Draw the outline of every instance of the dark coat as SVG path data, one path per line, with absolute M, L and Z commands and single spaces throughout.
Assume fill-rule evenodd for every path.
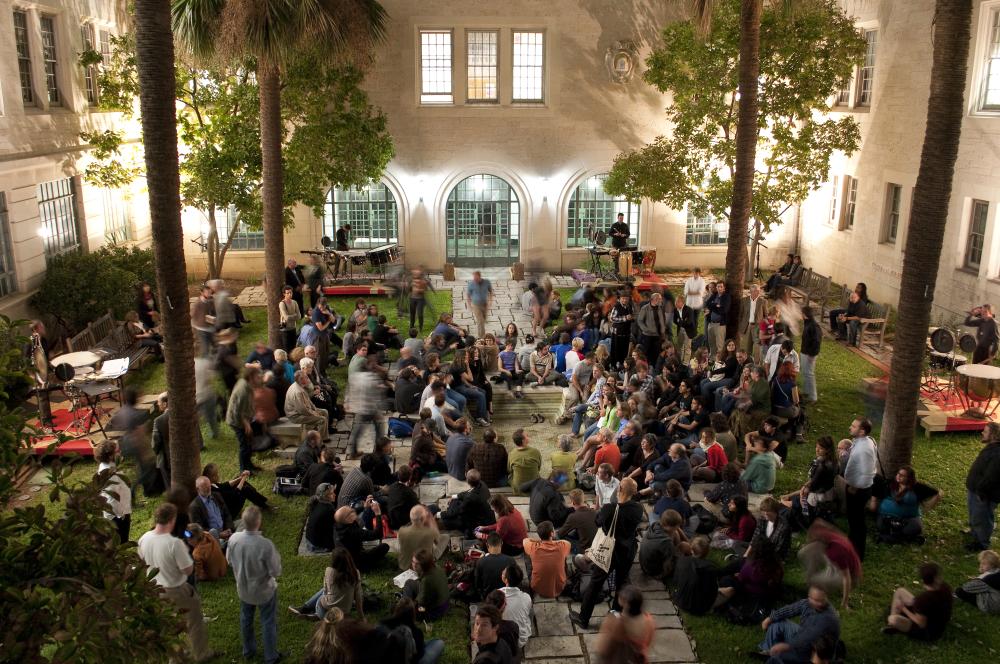
M 536 525 L 544 521 L 551 521 L 555 528 L 561 527 L 572 510 L 566 505 L 562 496 L 555 486 L 548 479 L 538 478 L 529 482 L 524 483 L 520 488 L 521 493 L 530 493 L 529 506 L 529 516 Z
M 208 520 L 208 511 L 201 500 L 200 496 L 196 496 L 189 505 L 188 511 L 189 521 L 201 525 L 207 532 L 210 528 Z M 223 522 L 223 530 L 234 530 L 233 521 L 225 502 L 218 493 L 212 491 L 211 498 L 219 508 Z
M 967 477 L 966 486 L 969 491 L 978 496 L 993 502 L 1000 502 L 1000 443 L 993 443 L 985 445 L 971 466 Z

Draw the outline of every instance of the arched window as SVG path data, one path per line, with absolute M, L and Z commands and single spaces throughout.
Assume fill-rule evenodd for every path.
M 519 201 L 516 194 L 508 182 L 497 176 L 486 174 L 477 174 L 460 181 L 449 194 L 446 207 L 447 237 L 447 261 L 463 266 L 489 267 L 494 266 L 507 266 L 517 261 L 519 254 Z
M 629 201 L 624 198 L 611 196 L 604 191 L 604 183 L 607 178 L 607 173 L 589 177 L 579 184 L 570 198 L 568 209 L 568 222 L 567 247 L 582 247 L 591 246 L 593 234 L 599 231 L 607 232 L 610 227 L 616 220 L 618 213 L 623 213 L 630 230 L 628 246 L 637 246 L 638 242 L 640 205 Z
M 331 188 L 328 193 L 323 216 L 323 235 L 333 238 L 337 229 L 346 224 L 351 224 L 350 240 L 352 248 L 365 248 L 398 242 L 398 213 L 396 200 L 386 185 L 381 182 L 374 182 L 360 188 Z

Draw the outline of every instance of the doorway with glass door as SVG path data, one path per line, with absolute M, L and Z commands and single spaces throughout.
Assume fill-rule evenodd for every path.
M 460 267 L 503 267 L 511 265 L 519 260 L 520 249 L 519 224 L 520 219 L 518 198 L 509 183 L 499 177 L 487 174 L 469 176 L 457 184 L 448 197 L 446 209 L 446 254 L 448 262 Z

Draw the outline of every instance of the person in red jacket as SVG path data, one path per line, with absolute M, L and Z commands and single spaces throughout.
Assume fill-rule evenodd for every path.
M 490 504 L 496 516 L 496 524 L 475 527 L 475 536 L 479 539 L 485 540 L 491 532 L 496 532 L 502 539 L 501 553 L 510 556 L 517 556 L 523 553 L 523 541 L 528 535 L 527 525 L 523 516 L 505 496 L 497 494 L 491 497 Z
M 749 543 L 756 528 L 756 520 L 750 512 L 748 506 L 747 496 L 738 495 L 731 498 L 729 502 L 730 519 L 728 528 L 718 530 L 713 533 L 712 544 L 713 548 L 732 549 L 734 542 L 744 542 Z
M 621 462 L 621 450 L 612 437 L 606 437 L 602 439 L 601 444 L 595 453 L 593 467 L 590 471 L 596 475 L 596 471 L 602 464 L 607 463 L 612 467 L 614 474 L 619 473 Z
M 716 440 L 715 431 L 709 427 L 701 430 L 700 444 L 692 451 L 691 462 L 693 469 L 693 477 L 696 481 L 713 482 L 720 482 L 722 469 L 728 464 L 729 460 L 723 447 Z

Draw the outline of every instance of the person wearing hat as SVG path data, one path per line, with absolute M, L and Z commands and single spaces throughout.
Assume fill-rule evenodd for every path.
M 334 532 L 336 505 L 336 486 L 330 483 L 322 483 L 317 486 L 315 493 L 309 502 L 305 535 L 306 547 L 311 553 L 319 553 L 332 550 L 334 546 Z

